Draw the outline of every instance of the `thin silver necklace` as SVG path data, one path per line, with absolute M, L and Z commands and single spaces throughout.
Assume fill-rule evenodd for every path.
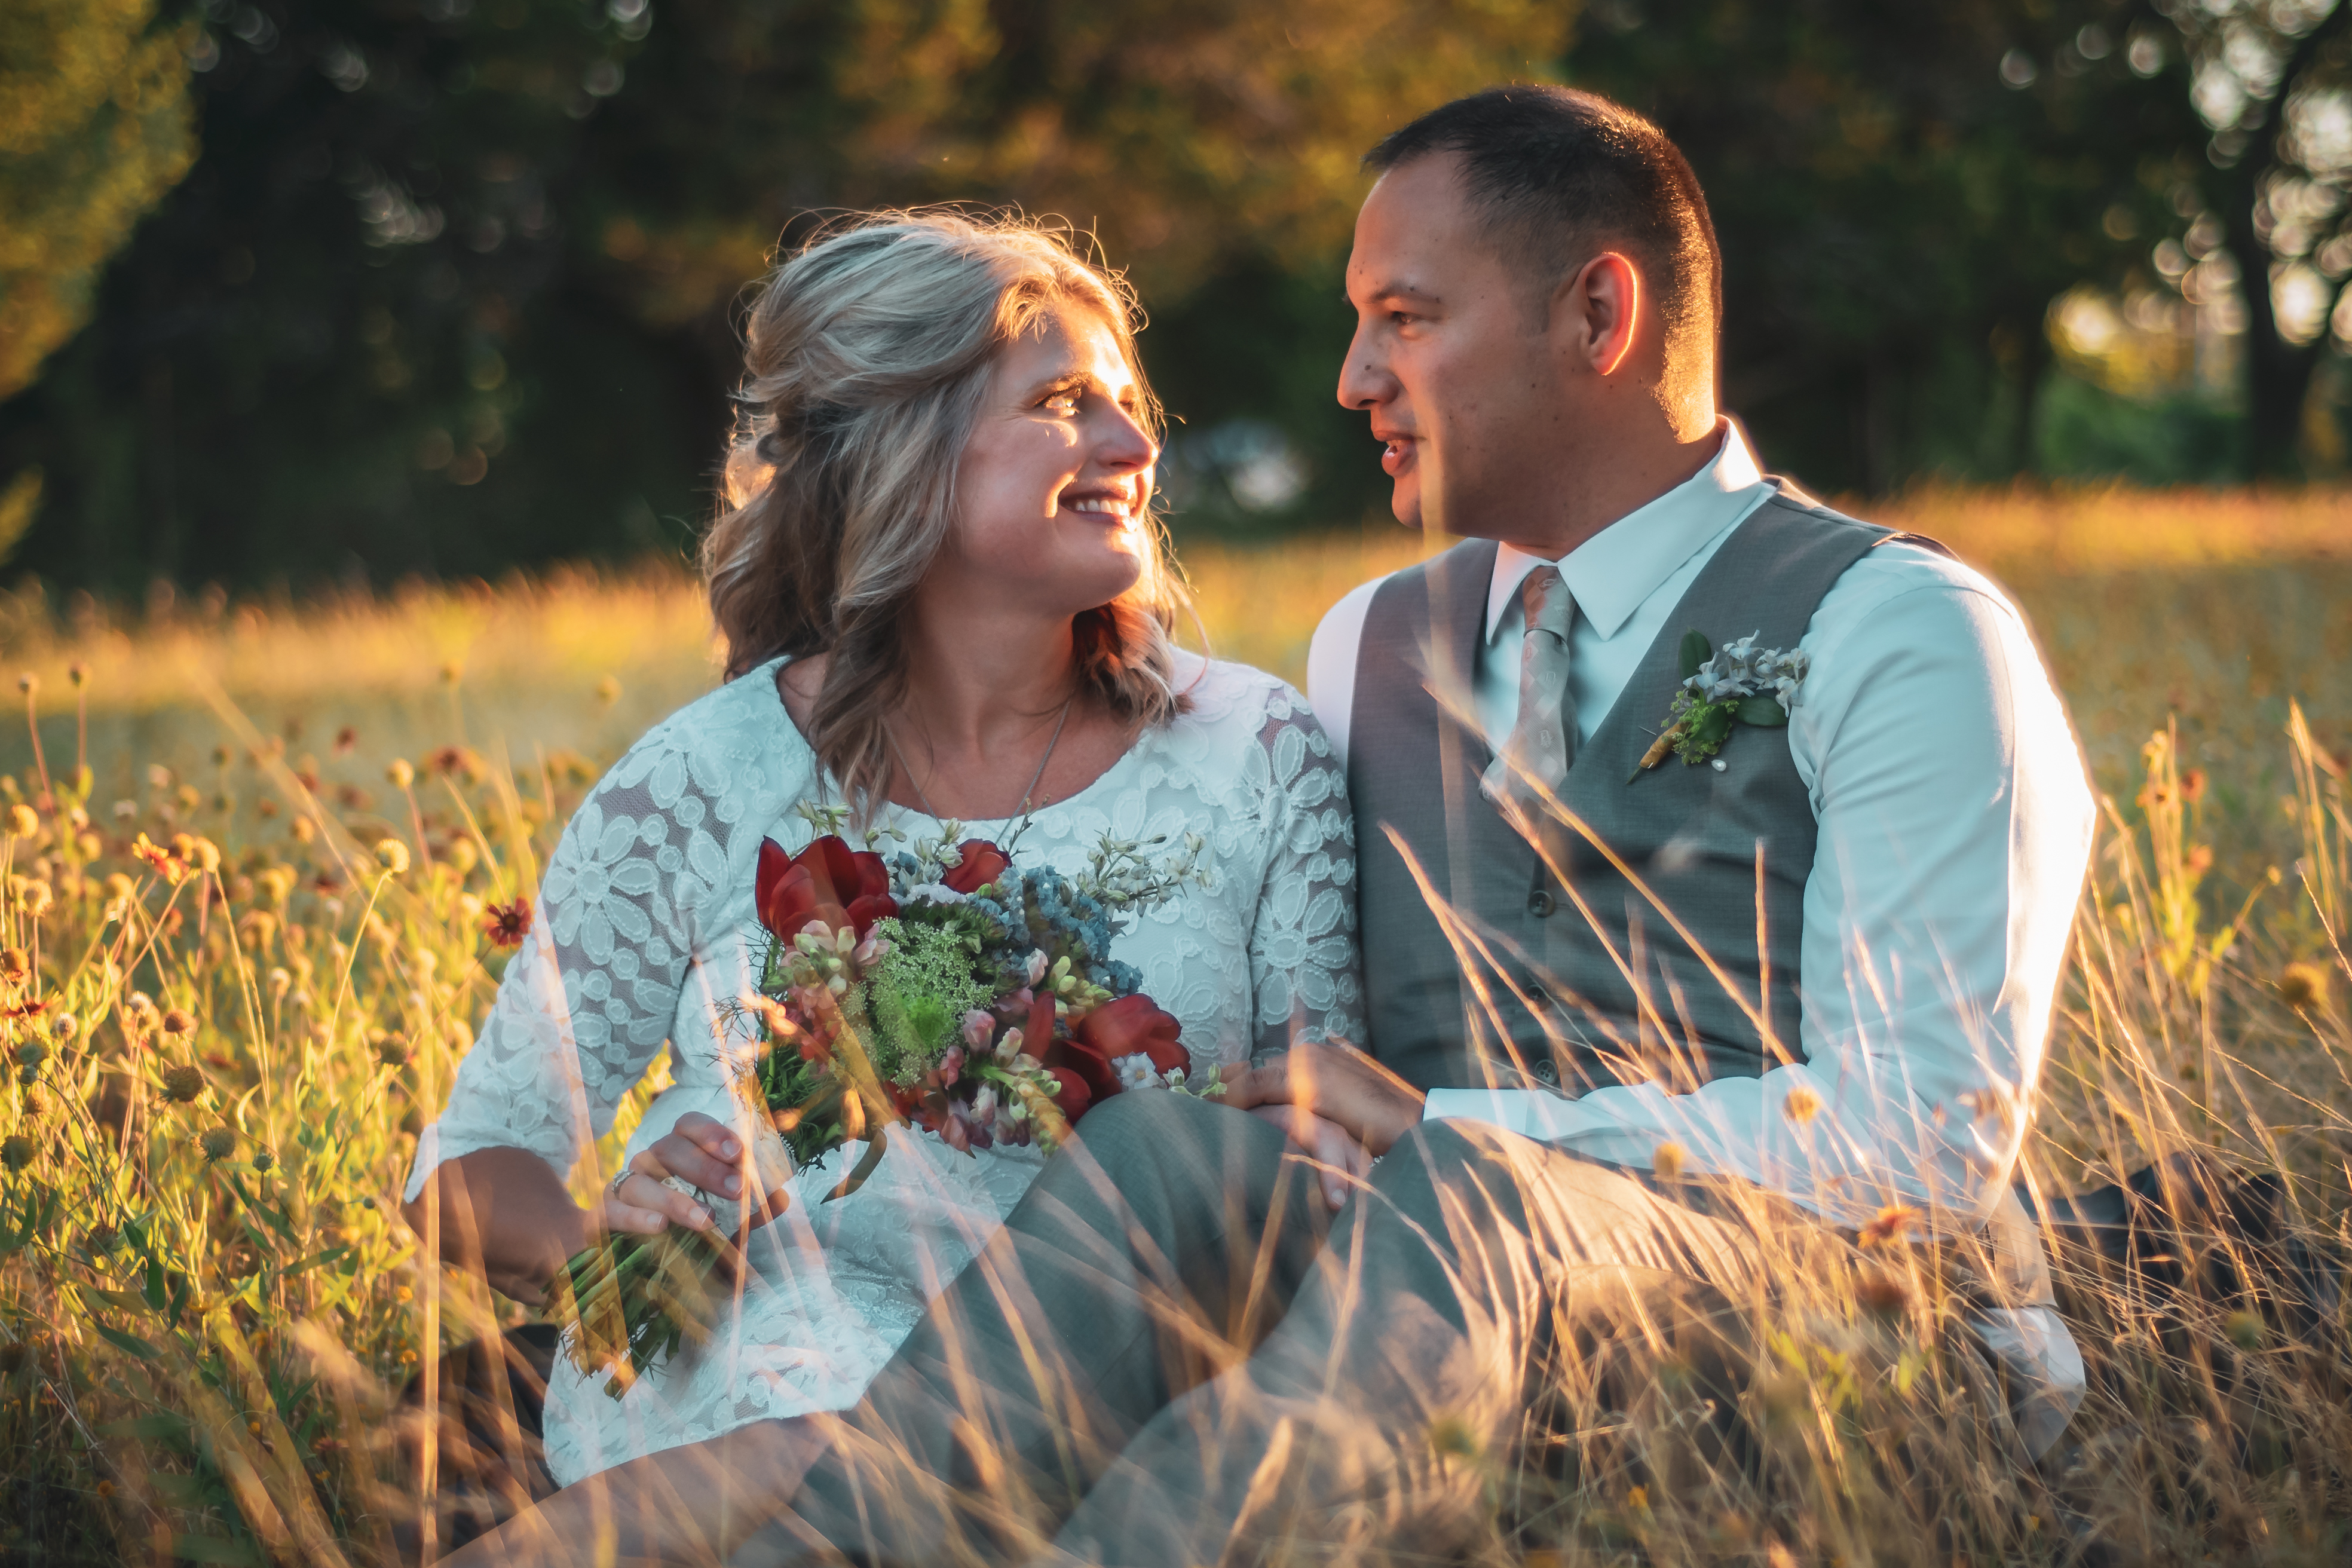
M 1013 821 L 1016 816 L 1024 826 L 1032 810 L 1034 795 L 1057 744 L 1075 699 L 1075 691 L 1060 710 L 1055 728 L 1015 814 L 1004 817 L 984 821 Z M 936 821 L 948 821 L 932 805 L 898 747 L 894 736 L 886 726 L 885 736 L 895 758 L 925 812 Z

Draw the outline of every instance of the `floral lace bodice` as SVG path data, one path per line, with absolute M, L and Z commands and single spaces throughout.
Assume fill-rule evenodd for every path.
M 729 1005 L 754 982 L 753 871 L 763 837 L 797 851 L 814 832 L 792 807 L 832 792 L 780 700 L 771 663 L 719 688 L 654 728 L 607 773 L 572 821 L 548 864 L 531 930 L 416 1157 L 409 1197 L 438 1162 L 495 1145 L 528 1149 L 568 1174 L 668 1040 L 676 1082 L 650 1106 L 631 1154 L 695 1110 L 730 1121 L 739 1110 L 728 1084 L 749 1027 Z M 1102 837 L 1202 836 L 1209 881 L 1139 917 L 1112 951 L 1140 972 L 1144 991 L 1178 1018 L 1195 1064 L 1238 1063 L 1266 1045 L 1359 1034 L 1353 841 L 1342 771 L 1304 700 L 1282 681 L 1245 667 L 1182 657 L 1192 709 L 1146 735 L 1091 786 L 1035 814 L 1018 844 L 1019 859 L 1076 875 Z M 896 1138 L 875 1179 L 847 1200 L 820 1201 L 858 1152 L 854 1144 L 800 1174 L 790 1211 L 754 1248 L 761 1272 L 720 1342 L 657 1369 L 617 1403 L 559 1359 L 546 1418 L 550 1468 L 564 1483 L 642 1453 L 709 1436 L 748 1421 L 851 1405 L 939 1289 L 967 1263 L 1040 1168 L 1034 1149 L 957 1155 L 934 1139 Z M 896 807 L 887 820 L 919 837 L 938 831 L 929 816 Z

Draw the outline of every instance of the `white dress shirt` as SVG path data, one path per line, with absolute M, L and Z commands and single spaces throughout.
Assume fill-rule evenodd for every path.
M 1988 1215 L 2009 1179 L 2039 1073 L 2059 975 L 2090 847 L 2095 805 L 2066 715 L 2016 608 L 1979 573 L 1933 552 L 1898 543 L 1874 548 L 1842 575 L 1819 605 L 1799 645 L 1811 658 L 1785 733 L 1818 822 L 1817 848 L 1803 902 L 1801 1061 L 1676 1095 L 1654 1083 L 1603 1087 L 1572 1098 L 1540 1090 L 1433 1089 L 1424 1115 L 1479 1120 L 1623 1165 L 1647 1168 L 1659 1143 L 1680 1144 L 1688 1168 L 1745 1177 L 1849 1226 L 1897 1200 Z M 1596 731 L 1693 580 L 1739 523 L 1771 493 L 1737 426 L 1726 421 L 1722 448 L 1701 472 L 1602 531 L 1557 563 L 1577 601 L 1570 676 L 1581 738 Z M 1505 545 L 1495 565 L 1473 699 L 1490 745 L 1499 746 L 1517 716 L 1520 583 L 1539 559 Z M 1318 626 L 1307 661 L 1308 695 L 1329 737 L 1345 757 L 1360 638 L 1377 580 L 1346 595 Z M 2082 1364 L 2053 1312 L 2004 1314 L 2056 1384 L 2080 1398 Z M 1792 1092 L 1803 1090 L 1821 1107 L 1808 1121 L 1786 1114 Z M 1722 641 L 1751 628 L 1718 627 Z

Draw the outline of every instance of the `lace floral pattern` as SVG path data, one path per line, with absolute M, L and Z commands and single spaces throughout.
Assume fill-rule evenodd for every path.
M 722 687 L 655 727 L 605 776 L 562 836 L 541 882 L 539 915 L 454 1083 L 448 1105 L 423 1138 L 406 1191 L 414 1197 L 435 1163 L 489 1146 L 524 1147 L 568 1173 L 668 1039 L 676 1083 L 653 1102 L 631 1153 L 693 1110 L 729 1120 L 739 1112 L 727 1083 L 746 1039 L 729 1037 L 724 1005 L 752 981 L 752 872 L 763 837 L 797 851 L 813 832 L 790 808 L 818 793 L 816 761 L 782 706 L 770 664 Z M 1292 1038 L 1357 1037 L 1359 994 L 1352 832 L 1341 769 L 1307 705 L 1284 682 L 1245 667 L 1190 659 L 1192 710 L 1151 731 L 1087 789 L 1035 815 L 1021 842 L 1022 858 L 1075 874 L 1102 837 L 1202 836 L 1211 882 L 1141 916 L 1115 953 L 1139 969 L 1146 992 L 1179 1018 L 1196 1063 L 1234 1063 Z M 1040 1162 L 1032 1149 L 957 1155 L 929 1138 L 898 1140 L 873 1181 L 847 1200 L 820 1201 L 858 1152 L 855 1144 L 799 1175 L 790 1212 L 753 1248 L 759 1269 L 718 1341 L 656 1370 L 616 1404 L 560 1360 L 547 1405 L 548 1462 L 560 1482 L 755 1420 L 852 1405 L 940 1287 L 962 1268 L 1033 1180 Z M 892 820 L 917 835 L 934 830 L 931 818 L 900 810 Z

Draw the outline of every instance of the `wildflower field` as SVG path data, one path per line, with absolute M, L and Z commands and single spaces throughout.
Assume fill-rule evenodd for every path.
M 516 910 L 573 805 L 634 735 L 716 678 L 708 625 L 689 581 L 674 565 L 304 604 L 157 595 L 142 612 L 0 595 L 0 681 L 16 683 L 27 721 L 0 746 L 0 1562 L 390 1563 L 446 1538 L 427 1507 L 443 1441 L 434 1372 L 446 1351 L 526 1314 L 434 1265 L 394 1212 L 405 1164 L 499 980 Z M 1941 537 L 2010 588 L 2049 651 L 2105 799 L 2100 843 L 2024 1178 L 2063 1193 L 2189 1150 L 2274 1184 L 2271 1231 L 2174 1258 L 2177 1289 L 2060 1244 L 2060 1296 L 2091 1365 L 2091 1396 L 2054 1457 L 2031 1470 L 1988 1448 L 1966 1370 L 1936 1352 L 1960 1307 L 1920 1278 L 1864 1290 L 1798 1289 L 1764 1310 L 1759 1462 L 1728 1468 L 1680 1443 L 1671 1408 L 1566 1390 L 1535 1461 L 1491 1472 L 1480 1563 L 2337 1563 L 2352 1542 L 2352 1351 L 2343 1304 L 2309 1265 L 2352 1240 L 2352 980 L 2344 946 L 2352 908 L 2352 500 L 2336 494 L 1923 491 L 1870 513 Z M 1184 550 L 1212 645 L 1297 679 L 1316 616 L 1347 587 L 1423 548 L 1401 531 L 1370 528 L 1266 546 Z M 575 1189 L 602 1182 L 642 1092 Z

